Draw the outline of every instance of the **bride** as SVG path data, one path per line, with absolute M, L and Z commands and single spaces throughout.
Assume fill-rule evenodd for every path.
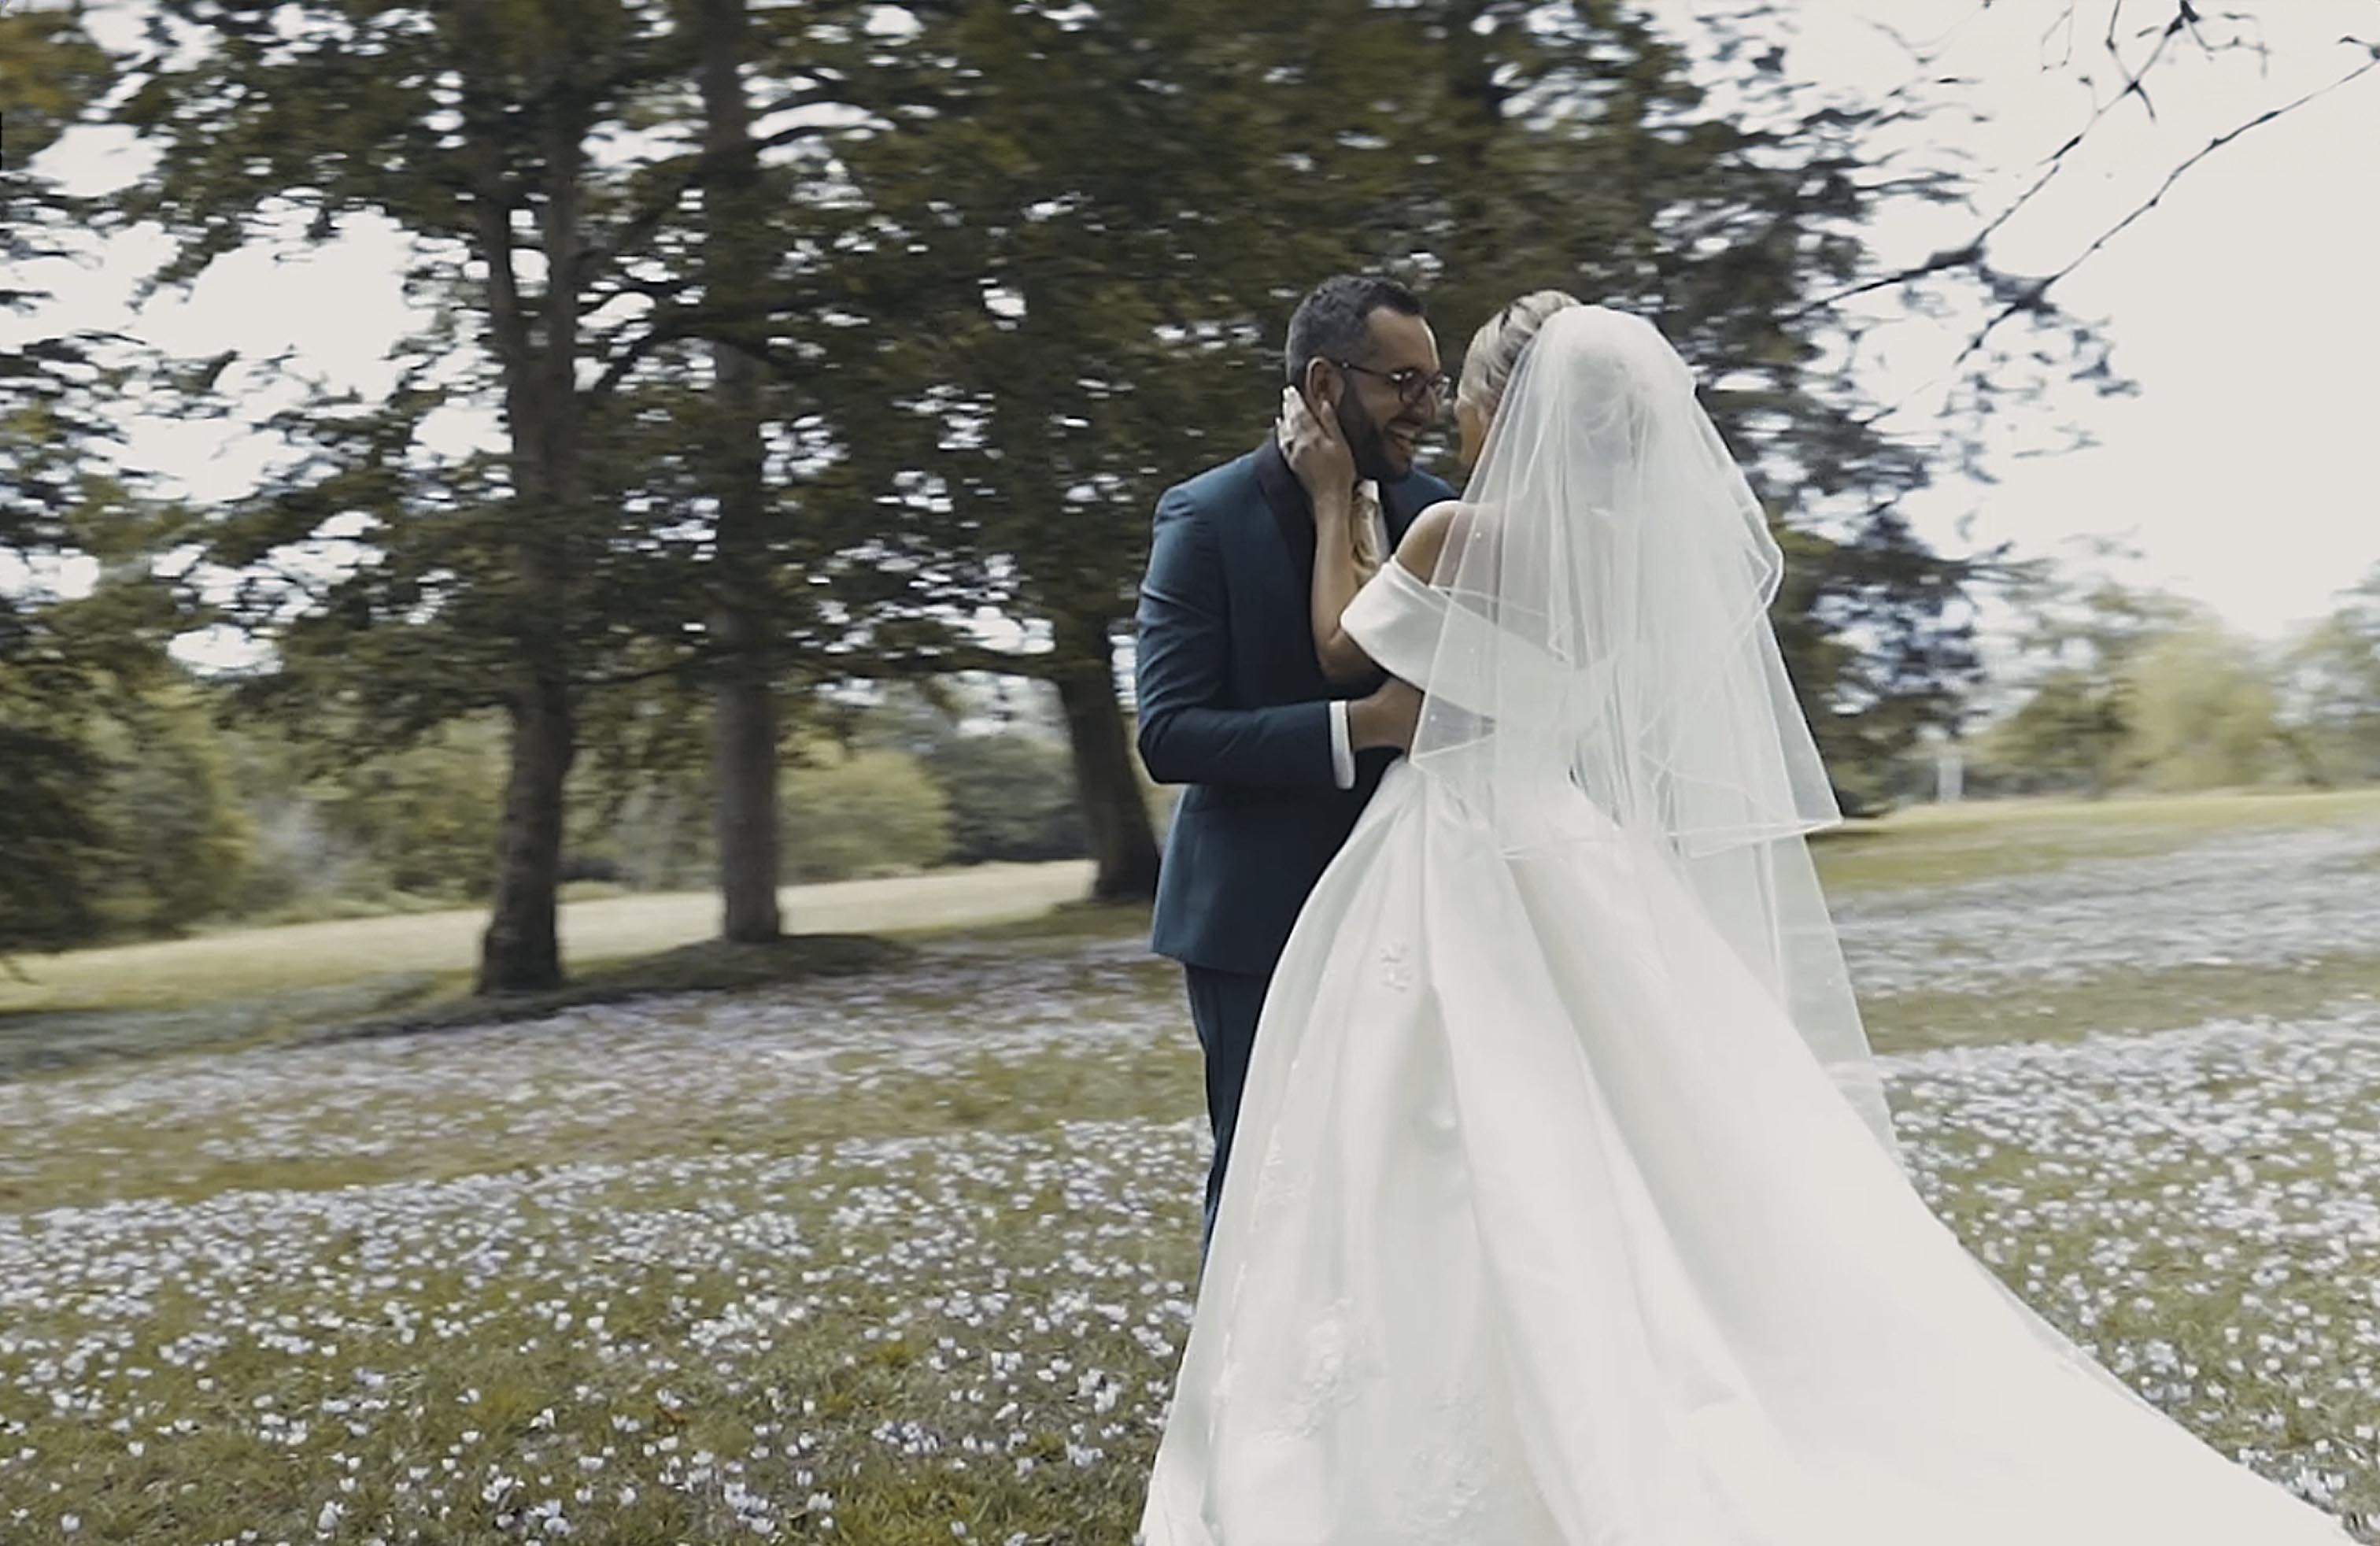
M 1343 523 L 1321 521 L 1314 618 L 1318 652 L 1334 673 L 1385 668 L 1427 694 L 1411 758 L 1392 771 L 1298 921 L 1266 1002 L 1214 1236 L 1142 1523 L 1147 1546 L 2306 1546 L 2348 1540 L 2326 1516 L 2202 1444 L 2094 1363 L 1969 1257 L 1908 1183 L 1803 836 L 1839 818 L 1766 617 L 1779 554 L 1678 356 L 1649 323 L 1548 292 L 1509 307 L 1469 348 L 1457 406 L 1475 464 L 1464 502 L 1427 511 L 1375 576 L 1361 581 Z M 1309 469 L 1335 446 L 1310 419 L 1295 426 Z

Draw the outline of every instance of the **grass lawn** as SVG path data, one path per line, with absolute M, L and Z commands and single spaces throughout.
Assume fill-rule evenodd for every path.
M 2022 800 L 1915 807 L 1878 822 L 1854 823 L 1821 839 L 1816 849 L 1830 894 L 1844 895 L 1903 885 L 1930 886 L 2058 869 L 2083 858 L 2131 857 L 2163 852 L 2201 838 L 2242 831 L 2325 829 L 2380 822 L 2380 788 L 2336 793 L 2243 793 L 2095 801 Z
M 0 1542 L 852 1541 L 864 1546 L 1123 1546 L 1190 1309 L 1202 1142 L 1196 1056 L 1173 970 L 1139 954 L 1129 911 L 1026 917 L 1081 886 L 1079 870 L 941 876 L 795 901 L 813 926 L 920 930 L 905 957 L 870 972 L 562 1006 L 536 1019 L 353 1041 L 292 1035 L 415 1000 L 468 957 L 475 919 L 411 918 L 267 931 L 37 962 L 10 1026 L 109 1039 L 110 1061 L 0 1081 Z M 1920 1187 L 1938 1211 L 2020 1292 L 2196 1433 L 2380 1536 L 2380 797 L 2340 797 L 1925 810 L 1828 840 L 1822 855 Z M 707 901 L 587 904 L 571 927 L 585 959 L 675 946 L 708 928 Z
M 277 992 L 408 978 L 468 978 L 476 961 L 484 912 L 455 910 L 220 931 L 185 939 L 18 959 L 21 981 L 0 973 L 0 1012 L 184 1008 Z M 930 930 L 1032 917 L 1084 894 L 1091 872 L 1086 862 L 1067 861 L 1042 865 L 990 865 L 918 876 L 787 887 L 780 897 L 790 931 L 873 932 Z M 633 895 L 565 904 L 559 921 L 565 957 L 575 968 L 661 952 L 710 938 L 718 930 L 717 898 L 697 893 Z

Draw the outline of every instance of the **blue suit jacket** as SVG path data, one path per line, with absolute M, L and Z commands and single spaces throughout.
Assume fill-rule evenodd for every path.
M 1310 503 L 1277 445 L 1269 440 L 1257 451 L 1170 490 L 1160 501 L 1137 615 L 1136 690 L 1139 753 L 1157 782 L 1186 785 L 1170 831 L 1160 871 L 1151 945 L 1159 953 L 1206 968 L 1269 977 L 1303 903 L 1351 830 L 1393 752 L 1360 754 L 1354 788 L 1342 792 L 1335 785 L 1327 700 L 1366 694 L 1375 683 L 1332 688 L 1319 667 L 1309 625 L 1314 540 Z M 1382 489 L 1383 512 L 1393 542 L 1427 506 L 1454 496 L 1446 483 L 1421 471 Z

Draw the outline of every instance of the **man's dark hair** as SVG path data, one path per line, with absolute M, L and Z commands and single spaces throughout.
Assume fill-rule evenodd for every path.
M 1370 316 L 1382 307 L 1414 318 L 1425 315 L 1424 304 L 1411 289 L 1391 278 L 1371 275 L 1340 275 L 1325 280 L 1305 298 L 1291 319 L 1285 353 L 1286 376 L 1291 385 L 1303 386 L 1309 364 L 1316 359 L 1338 359 L 1357 357 L 1368 340 Z

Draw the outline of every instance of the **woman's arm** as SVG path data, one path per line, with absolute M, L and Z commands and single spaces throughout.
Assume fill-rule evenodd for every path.
M 1326 564 L 1325 553 L 1331 550 L 1331 540 L 1318 535 L 1317 565 L 1312 606 L 1318 655 L 1329 678 L 1334 682 L 1358 679 L 1379 667 L 1342 627 L 1342 617 L 1356 592 L 1370 578 L 1353 558 Z M 1408 528 L 1391 560 L 1426 584 L 1435 581 L 1450 542 L 1466 517 L 1464 506 L 1450 499 L 1426 508 Z M 1335 551 L 1352 553 L 1353 542 L 1340 542 Z M 1322 524 L 1318 503 L 1318 530 Z
M 1311 598 L 1311 623 L 1318 662 L 1327 679 L 1337 685 L 1359 681 L 1376 673 L 1378 667 L 1344 630 L 1342 618 L 1369 576 L 1361 568 L 1353 532 L 1353 496 L 1344 494 L 1334 501 L 1316 501 L 1317 552 Z
M 1284 392 L 1282 436 L 1284 453 L 1307 492 L 1312 506 L 1316 542 L 1309 619 L 1318 662 L 1327 679 L 1337 685 L 1358 681 L 1377 673 L 1376 665 L 1341 627 L 1343 614 L 1369 576 L 1359 562 L 1353 457 L 1331 415 L 1315 413 L 1294 389 Z

